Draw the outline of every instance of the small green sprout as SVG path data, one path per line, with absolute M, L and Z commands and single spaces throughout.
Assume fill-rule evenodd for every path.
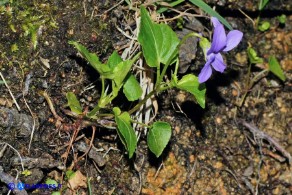
M 267 76 L 269 72 L 270 72 L 276 76 L 284 82 L 286 79 L 286 78 L 280 65 L 276 58 L 274 56 L 270 56 L 268 61 L 269 67 L 262 70 L 258 73 L 255 76 L 251 77 L 251 68 L 252 64 L 263 63 L 264 61 L 262 58 L 258 57 L 256 52 L 253 48 L 249 47 L 247 50 L 248 55 L 249 59 L 249 67 L 247 76 L 248 78 L 246 84 L 245 82 L 246 87 L 246 91 L 242 96 L 239 102 L 237 102 L 237 105 L 241 107 L 250 89 L 261 79 Z
M 270 26 L 270 23 L 267 21 L 263 21 L 263 23 L 262 21 L 258 27 L 258 31 L 259 30 L 262 32 L 269 30 Z
M 259 57 L 258 57 L 257 53 L 253 48 L 249 47 L 247 50 L 248 57 L 251 64 L 263 63 L 263 59 Z
M 283 14 L 277 17 L 277 18 L 280 24 L 282 24 L 282 25 L 286 23 L 286 16 L 287 15 Z
M 49 187 L 50 185 L 50 189 L 57 190 L 61 190 L 59 188 L 60 186 L 57 182 L 56 180 L 48 178 L 48 180 L 47 178 L 45 182 Z M 62 194 L 58 191 L 54 191 L 53 190 L 52 195 L 59 195 Z
M 70 178 L 74 177 L 75 172 L 72 170 L 68 170 L 65 172 L 66 178 L 65 176 L 66 180 L 72 179 Z
M 21 173 L 21 174 L 25 176 L 26 177 L 30 176 L 32 173 L 30 170 L 26 169 Z

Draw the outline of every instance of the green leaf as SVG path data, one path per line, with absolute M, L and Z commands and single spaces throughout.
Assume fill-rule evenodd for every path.
M 286 16 L 287 15 L 283 14 L 277 17 L 279 21 L 281 24 L 285 24 L 286 22 Z
M 49 185 L 53 185 L 58 186 L 58 183 L 54 180 L 49 178 L 47 179 L 46 179 L 45 183 Z
M 266 5 L 269 1 L 270 0 L 260 0 L 259 3 L 259 10 L 262 10 Z
M 117 125 L 118 128 L 117 129 L 118 134 L 123 144 L 127 150 L 130 158 L 132 157 L 135 150 L 137 146 L 137 138 L 135 132 L 132 127 L 131 122 L 130 123 L 131 119 L 130 116 L 128 112 L 125 112 L 121 113 L 121 110 L 117 107 L 113 108 L 113 110 L 115 116 L 115 121 Z
M 224 18 L 211 8 L 211 7 L 201 0 L 189 0 L 189 1 L 203 10 L 210 15 L 214 17 L 215 17 L 230 30 L 232 30 L 232 27 L 231 26 Z
M 95 55 L 97 54 L 91 53 L 82 45 L 78 43 L 73 41 L 69 41 L 69 44 L 74 45 L 75 47 L 81 54 L 90 64 L 100 75 L 105 76 L 109 76 L 111 74 L 111 70 L 109 66 L 105 64 L 102 64 L 99 59 L 98 56 Z
M 178 54 L 178 50 L 179 40 L 176 34 L 168 25 L 164 24 L 156 24 L 152 21 L 145 8 L 141 6 L 141 18 L 140 29 L 138 37 L 138 41 L 142 46 L 143 54 L 146 60 L 147 64 L 151 67 L 158 67 L 162 63 L 168 66 Z
M 169 123 L 158 121 L 153 124 L 150 129 L 147 136 L 147 142 L 149 149 L 156 155 L 157 159 L 161 154 L 167 145 L 170 139 L 171 135 L 171 127 Z
M 0 2 L 0 6 L 4 5 L 10 1 L 8 0 L 1 0 Z
M 258 57 L 256 52 L 253 48 L 249 47 L 248 46 L 247 52 L 250 63 L 254 64 L 259 63 L 263 63 L 263 59 L 259 57 Z
M 82 108 L 77 98 L 73 92 L 68 92 L 66 95 L 66 96 L 68 103 L 69 108 L 70 106 L 71 111 L 77 114 L 82 114 Z
M 119 64 L 119 63 L 123 61 L 119 54 L 118 55 L 117 51 L 114 51 L 110 57 L 109 58 L 107 62 L 108 67 L 112 70 L 113 70 L 115 66 Z
M 74 177 L 75 173 L 73 170 L 67 170 L 65 173 L 67 181 L 68 180 L 69 180 Z
M 132 74 L 130 74 L 130 75 L 125 82 L 125 84 L 123 86 L 123 92 L 129 101 L 133 101 L 137 100 L 141 97 L 142 93 L 143 92 L 141 87 L 139 83 L 136 79 L 134 75 Z
M 183 90 L 187 91 L 194 95 L 199 105 L 203 108 L 205 108 L 205 95 L 206 91 L 205 84 L 200 84 L 197 77 L 195 75 L 189 74 L 184 76 L 183 76 L 181 80 L 178 82 L 176 87 Z
M 131 69 L 131 68 L 134 63 L 138 58 L 140 54 L 139 52 L 137 55 L 133 57 L 133 59 L 120 62 L 120 63 L 115 66 L 112 72 L 112 76 L 115 83 L 118 87 L 119 88 L 126 77 Z
M 267 30 L 270 28 L 270 23 L 267 21 L 263 21 L 265 22 L 261 22 L 261 23 L 258 27 L 258 31 L 259 29 L 262 33 L 263 32 Z
M 284 76 L 283 70 L 282 70 L 280 65 L 276 58 L 274 56 L 270 56 L 269 61 L 269 70 L 275 75 L 283 81 L 287 80 L 286 79 L 285 74 Z

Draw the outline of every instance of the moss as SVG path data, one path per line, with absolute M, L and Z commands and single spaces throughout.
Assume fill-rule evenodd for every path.
M 46 29 L 58 27 L 56 23 L 52 16 L 53 12 L 56 8 L 48 3 L 40 1 L 17 1 L 9 0 L 4 4 L 0 5 L 0 13 L 3 17 L 2 18 L 1 25 L 3 29 L 3 35 L 0 40 L 1 42 L 0 48 L 7 52 L 7 56 L 13 56 L 20 60 L 26 61 L 28 56 L 27 54 L 36 49 L 38 43 L 38 39 L 41 32 L 42 28 L 46 27 Z

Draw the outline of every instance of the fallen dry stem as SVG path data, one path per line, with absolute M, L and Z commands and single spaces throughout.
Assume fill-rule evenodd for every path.
M 33 122 L 31 134 L 28 148 L 28 152 L 30 152 L 31 145 L 32 143 L 35 130 L 36 126 L 36 120 L 34 115 L 32 111 L 25 98 L 25 97 L 28 93 L 29 89 L 29 86 L 31 82 L 31 77 L 32 79 L 33 74 L 31 71 L 26 77 L 26 79 L 24 83 L 24 88 L 22 92 L 23 99 L 25 104 L 29 111 L 33 120 Z M 22 85 L 23 87 L 23 83 L 22 81 Z
M 64 121 L 63 120 L 57 113 L 51 100 L 51 99 L 46 91 L 40 91 L 39 94 L 43 96 L 47 102 L 52 113 L 55 118 L 60 121 Z
M 12 150 L 16 152 L 16 153 L 19 157 L 21 163 L 22 171 L 26 170 L 24 169 L 23 160 L 20 154 L 14 147 L 9 144 L 5 142 L 0 142 L 0 144 L 4 144 L 5 146 L 9 146 Z
M 0 76 L 8 90 L 16 106 L 19 112 L 21 110 L 20 107 L 17 102 L 8 85 L 4 77 L 0 71 Z
M 81 160 L 82 158 L 88 154 L 91 149 L 93 145 L 94 137 L 95 139 L 96 127 L 94 126 L 92 126 L 92 135 L 91 139 L 90 144 L 87 150 L 83 155 L 79 157 L 77 161 Z
M 197 14 L 192 14 L 187 12 L 187 11 L 192 10 L 194 9 L 192 8 L 190 8 L 182 12 L 176 9 L 172 8 L 167 8 L 170 9 L 170 10 L 175 12 L 178 13 L 180 14 L 172 18 L 159 20 L 159 22 L 166 22 L 175 20 L 184 16 L 195 17 L 208 17 L 206 16 L 205 16 Z
M 292 161 L 292 158 L 289 152 L 286 151 L 275 139 L 270 136 L 253 125 L 241 119 L 239 119 L 239 122 L 244 126 L 249 129 L 249 130 L 254 136 L 255 137 L 262 140 L 266 140 L 268 142 L 278 151 L 288 160 L 289 165 L 291 165 Z

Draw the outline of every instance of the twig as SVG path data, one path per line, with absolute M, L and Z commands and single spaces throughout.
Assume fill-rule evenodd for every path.
M 102 13 L 102 14 L 97 15 L 97 16 L 101 16 L 116 8 L 116 7 L 120 5 L 125 1 L 123 0 L 122 0 L 115 5 L 110 8 Z
M 1 80 L 2 79 L 10 94 L 19 112 L 21 109 L 16 100 L 9 87 L 4 77 L 0 71 Z
M 156 179 L 157 178 L 159 173 L 160 173 L 161 170 L 164 165 L 163 162 L 162 162 L 159 167 L 155 174 L 154 179 L 155 181 Z
M 249 16 L 243 11 L 240 9 L 238 9 L 242 14 L 252 22 L 254 28 L 256 25 L 253 19 Z
M 63 120 L 57 113 L 55 109 L 52 101 L 51 100 L 51 99 L 46 91 L 40 91 L 39 94 L 43 96 L 47 102 L 52 113 L 55 119 L 57 119 L 59 121 L 63 121 Z
M 253 125 L 241 119 L 239 119 L 239 122 L 244 126 L 249 129 L 252 134 L 257 138 L 262 139 L 267 141 L 277 150 L 287 159 L 289 164 L 291 165 L 292 163 L 292 158 L 289 152 L 288 152 L 274 139 L 270 136 L 265 133 Z
M 95 137 L 96 127 L 94 126 L 92 126 L 92 135 L 89 147 L 87 149 L 84 153 L 84 154 L 80 156 L 77 160 L 78 161 L 82 159 L 82 158 L 88 154 L 89 154 L 90 150 L 91 150 L 93 145 L 93 141 Z
M 5 142 L 0 142 L 0 144 L 4 144 L 9 146 L 10 148 L 16 152 L 19 157 L 21 163 L 22 171 L 26 170 L 24 169 L 23 160 L 19 152 L 13 147 L 9 144 Z
M 54 153 L 56 153 L 67 147 L 67 146 L 71 144 L 69 143 L 66 144 L 62 146 L 61 146 L 55 150 L 54 149 Z M 75 142 L 78 141 L 84 137 L 86 136 L 83 134 L 79 136 L 75 139 Z
M 188 178 L 190 178 L 194 172 L 196 168 L 197 164 L 197 159 L 196 159 L 192 167 L 190 174 L 189 173 Z
M 31 145 L 33 138 L 35 130 L 36 125 L 36 121 L 34 115 L 27 102 L 25 98 L 24 99 L 24 95 L 23 97 L 25 104 L 27 107 L 31 115 L 33 120 L 33 124 L 31 134 L 29 143 L 28 152 L 30 152 Z
M 5 143 L 3 148 L 1 149 L 0 154 L 0 158 L 2 158 L 4 154 L 5 150 L 6 152 L 7 144 Z
M 142 164 L 138 167 L 136 163 L 134 163 L 134 169 L 138 172 L 139 178 L 139 189 L 137 194 L 141 194 L 142 188 L 142 176 L 141 169 L 144 163 L 145 157 L 146 156 L 142 155 L 142 159 L 140 164 Z
M 25 83 L 24 84 L 24 88 L 22 94 L 24 102 L 30 113 L 33 120 L 33 123 L 31 133 L 28 149 L 28 152 L 30 152 L 30 150 L 34 134 L 36 125 L 36 121 L 33 113 L 25 98 L 25 97 L 28 93 L 29 89 L 29 84 L 30 86 L 32 75 L 33 77 L 33 72 L 30 72 L 26 77 Z M 23 81 L 22 84 L 23 86 Z
M 78 143 L 74 144 L 74 147 L 79 151 L 84 152 L 84 154 L 80 157 L 79 157 L 77 161 L 78 161 L 86 155 L 96 163 L 97 163 L 98 167 L 100 167 L 104 166 L 106 162 L 102 155 L 100 154 L 101 150 L 98 149 L 93 146 L 93 144 L 92 142 L 92 146 L 88 146 L 86 142 L 84 141 L 79 141 Z M 102 150 L 103 152 L 103 149 Z
M 187 13 L 187 11 L 191 10 L 194 8 L 190 8 L 182 12 L 176 9 L 172 8 L 167 8 L 170 9 L 170 10 L 175 12 L 178 13 L 180 14 L 172 18 L 159 20 L 159 22 L 166 22 L 176 20 L 178 18 L 182 17 L 182 16 L 197 17 L 203 17 L 207 18 L 207 16 L 200 15 L 196 14 Z
M 230 169 L 226 168 L 227 169 L 223 169 L 220 171 L 225 171 L 231 175 L 235 180 L 239 187 L 240 188 L 242 189 L 242 187 L 240 183 L 240 181 L 236 173 L 233 173 Z

